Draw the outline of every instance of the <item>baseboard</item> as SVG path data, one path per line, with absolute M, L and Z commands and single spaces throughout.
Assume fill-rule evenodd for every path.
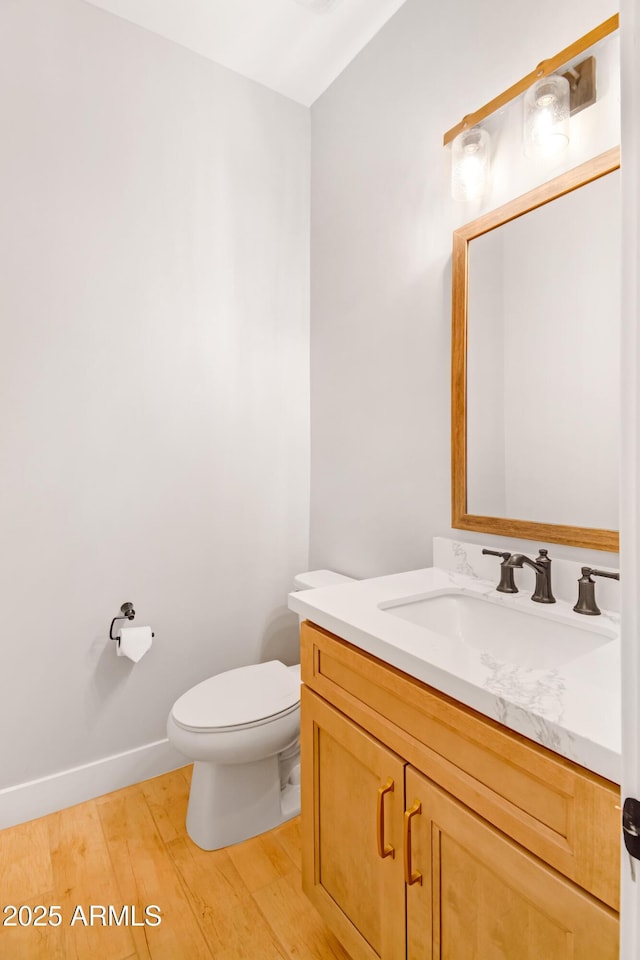
M 170 771 L 187 764 L 188 760 L 173 747 L 166 738 L 134 749 L 42 778 L 0 790 L 0 829 L 28 821 Z

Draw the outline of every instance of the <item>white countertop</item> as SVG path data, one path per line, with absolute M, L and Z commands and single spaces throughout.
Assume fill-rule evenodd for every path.
M 600 617 L 587 617 L 573 612 L 571 604 L 561 600 L 550 606 L 533 603 L 528 592 L 510 596 L 496 592 L 494 583 L 436 567 L 289 594 L 289 609 L 371 654 L 555 752 L 619 784 L 621 771 L 619 614 L 604 612 Z M 601 646 L 553 669 L 530 669 L 498 659 L 493 655 L 393 615 L 379 606 L 451 588 L 539 617 L 540 630 L 550 618 L 590 631 L 604 631 L 608 636 Z

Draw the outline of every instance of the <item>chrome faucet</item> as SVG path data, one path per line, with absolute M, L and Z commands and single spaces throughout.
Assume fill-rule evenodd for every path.
M 543 603 L 556 603 L 551 588 L 551 560 L 546 549 L 541 548 L 535 561 L 522 554 L 513 554 L 503 562 L 506 568 L 522 568 L 525 564 L 531 567 L 535 572 L 536 578 L 534 591 L 531 597 L 532 601 Z

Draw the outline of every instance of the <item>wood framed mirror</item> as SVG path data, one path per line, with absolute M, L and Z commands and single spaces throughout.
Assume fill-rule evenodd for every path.
M 620 233 L 619 148 L 615 147 L 453 232 L 452 297 L 452 528 L 618 552 L 619 391 Z

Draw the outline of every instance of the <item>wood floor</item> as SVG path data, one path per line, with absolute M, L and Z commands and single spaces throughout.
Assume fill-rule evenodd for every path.
M 0 832 L 0 925 L 13 918 L 6 906 L 24 907 L 20 915 L 25 926 L 0 926 L 0 958 L 6 960 L 214 960 L 350 960 L 301 892 L 299 817 L 261 836 L 218 851 L 204 852 L 189 840 L 184 827 L 191 768 L 185 768 L 33 821 Z M 33 925 L 38 906 L 57 907 L 62 920 L 58 926 Z M 158 905 L 162 918 L 159 925 L 145 925 L 145 906 Z M 113 926 L 115 919 L 129 919 L 128 925 Z M 153 910 L 146 918 L 155 923 Z M 114 908 L 109 926 L 109 906 Z M 94 924 L 89 925 L 93 905 Z

